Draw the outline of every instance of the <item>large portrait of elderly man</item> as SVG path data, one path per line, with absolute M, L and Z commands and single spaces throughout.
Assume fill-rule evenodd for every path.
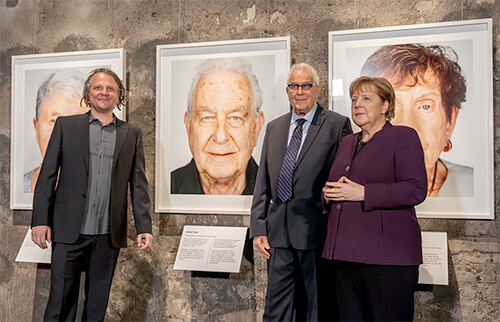
M 210 59 L 200 62 L 196 68 L 196 73 L 187 96 L 187 109 L 184 115 L 184 119 L 190 150 L 193 157 L 187 165 L 174 170 L 171 174 L 171 193 L 176 194 L 198 194 L 253 195 L 258 165 L 252 156 L 253 151 L 265 120 L 264 114 L 262 110 L 262 90 L 249 62 L 239 57 L 230 58 Z
M 249 43 L 233 52 L 235 43 L 241 45 L 241 41 L 227 42 L 223 47 L 208 43 L 198 47 L 194 44 L 182 49 L 165 46 L 163 55 L 158 58 L 161 65 L 157 88 L 160 102 L 157 108 L 157 211 L 176 212 L 247 212 L 254 190 L 265 126 L 270 121 L 289 110 L 285 92 L 287 68 L 286 47 L 280 52 L 267 49 L 263 52 Z M 181 50 L 184 55 L 170 56 Z
M 487 20 L 456 24 L 452 23 L 396 27 L 384 32 L 366 32 L 365 40 L 358 32 L 356 39 L 346 40 L 350 36 L 333 35 L 332 105 L 335 110 L 350 116 L 350 104 L 346 95 L 342 95 L 339 86 L 348 86 L 350 81 L 360 76 L 381 77 L 387 79 L 393 87 L 396 95 L 395 117 L 391 120 L 392 125 L 406 126 L 415 129 L 420 139 L 423 149 L 427 174 L 427 200 L 416 209 L 420 216 L 459 218 L 481 216 L 488 217 L 492 200 L 491 178 L 492 174 L 492 135 L 490 122 L 492 111 L 492 94 L 491 81 L 488 77 L 492 67 L 487 65 L 488 60 L 487 33 Z
M 61 116 L 66 116 L 86 113 L 88 109 L 82 101 L 83 86 L 86 78 L 86 74 L 78 69 L 60 69 L 49 73 L 42 81 L 37 90 L 35 108 L 35 112 L 33 118 L 33 128 L 40 153 L 41 160 L 34 168 L 25 172 L 23 179 L 25 193 L 33 193 L 34 191 L 41 165 L 41 161 L 43 160 L 56 119 Z M 33 162 L 35 158 L 31 158 L 25 161 Z M 28 149 L 29 144 L 25 145 Z
M 89 109 L 82 100 L 84 83 L 90 71 L 99 67 L 106 67 L 111 68 L 121 75 L 123 71 L 123 50 L 119 49 L 106 50 L 13 56 L 12 95 L 12 143 L 11 166 L 11 209 L 31 209 L 34 189 L 37 182 L 40 169 L 57 117 L 87 113 Z M 114 110 L 118 118 L 124 118 L 124 110 Z

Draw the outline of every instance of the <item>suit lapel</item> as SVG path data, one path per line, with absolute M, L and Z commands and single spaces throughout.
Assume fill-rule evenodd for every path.
M 113 158 L 113 167 L 114 167 L 118 159 L 118 157 L 124 144 L 126 140 L 129 127 L 128 127 L 127 123 L 126 123 L 122 121 L 117 118 L 116 123 L 117 128 L 116 131 L 116 141 L 114 153 Z
M 359 136 L 360 134 L 361 136 L 361 132 L 357 132 L 353 137 L 350 147 L 350 159 L 352 164 L 353 157 L 354 159 L 354 154 L 356 150 L 358 142 Z
M 294 166 L 294 169 L 296 169 L 307 153 L 319 132 L 325 120 L 323 108 L 318 104 L 318 106 L 305 140 Z
M 84 114 L 88 117 L 84 117 L 77 119 L 79 120 L 76 125 L 77 129 L 76 129 L 75 133 L 78 133 L 79 143 L 81 144 L 79 144 L 82 150 L 82 155 L 84 160 L 85 169 L 88 174 L 89 168 L 88 164 L 89 162 L 89 125 L 90 111 Z
M 281 135 L 279 139 L 280 141 L 278 145 L 277 146 L 279 147 L 278 154 L 278 159 L 280 163 L 280 167 L 286 153 L 288 142 L 288 138 L 290 126 L 291 118 L 291 113 L 288 113 L 285 117 L 283 121 L 280 125 L 280 131 Z
M 291 113 L 287 113 L 284 117 L 280 119 L 280 123 L 276 125 L 276 135 L 272 135 L 268 145 L 268 157 L 272 156 L 269 161 L 269 172 L 270 176 L 275 180 L 272 181 L 277 182 L 284 157 L 286 153 L 289 129 L 290 127 Z M 274 190 L 277 187 L 273 187 Z

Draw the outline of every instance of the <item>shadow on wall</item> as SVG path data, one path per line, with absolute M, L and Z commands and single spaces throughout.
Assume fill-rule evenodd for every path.
M 160 321 L 166 319 L 166 301 L 164 298 L 167 291 L 167 286 L 163 285 L 161 278 L 155 271 L 154 267 L 159 264 L 149 258 L 147 259 L 143 258 L 137 249 L 130 247 L 122 251 L 115 275 L 107 313 L 106 320 L 148 321 Z
M 239 273 L 191 272 L 191 303 L 198 303 L 192 307 L 193 313 L 193 320 L 198 321 L 223 321 L 236 319 L 242 321 L 250 321 L 254 320 L 256 306 L 255 295 L 255 286 L 253 272 L 253 265 L 244 260 Z
M 126 253 L 124 260 L 121 255 L 119 264 L 126 273 L 127 277 L 122 284 L 112 285 L 112 293 L 115 288 L 114 294 L 119 293 L 119 295 L 112 295 L 108 304 L 106 320 L 155 321 L 166 320 L 166 313 L 165 301 L 160 300 L 166 292 L 165 288 L 161 282 L 161 278 L 154 274 L 150 264 L 141 259 L 134 260 Z M 33 321 L 42 321 L 48 300 L 50 289 L 50 264 L 38 264 L 37 268 L 33 310 Z M 84 286 L 85 274 L 82 272 L 80 287 L 76 322 L 81 320 L 84 303 Z M 150 300 L 156 300 L 160 305 L 150 305 Z M 115 275 L 114 282 L 119 282 Z M 117 297 L 121 298 L 115 303 Z
M 443 321 L 463 321 L 460 302 L 457 278 L 456 277 L 455 270 L 450 251 L 448 246 L 448 261 L 449 285 L 435 285 L 419 284 L 415 296 L 415 311 L 414 320 L 419 321 L 426 321 L 430 320 Z

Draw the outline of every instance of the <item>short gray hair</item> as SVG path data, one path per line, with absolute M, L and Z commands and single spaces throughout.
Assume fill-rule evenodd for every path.
M 287 83 L 289 83 L 292 73 L 297 69 L 308 69 L 312 74 L 314 83 L 317 85 L 319 85 L 319 81 L 320 81 L 318 74 L 315 68 L 310 65 L 306 63 L 295 63 L 290 69 L 290 71 L 287 78 Z
M 196 71 L 197 73 L 192 82 L 191 87 L 188 93 L 188 100 L 187 111 L 190 118 L 191 116 L 193 96 L 194 92 L 198 85 L 200 78 L 216 71 L 225 70 L 233 70 L 247 77 L 250 83 L 253 96 L 253 107 L 254 117 L 257 118 L 258 113 L 261 109 L 263 101 L 262 96 L 262 91 L 259 85 L 258 79 L 257 79 L 252 70 L 252 66 L 249 62 L 242 58 L 238 57 L 234 58 L 207 59 L 199 63 L 196 67 Z
M 61 94 L 72 101 L 79 101 L 81 99 L 75 100 L 75 96 L 81 96 L 86 76 L 84 73 L 73 69 L 66 69 L 62 70 L 58 70 L 52 73 L 47 77 L 39 88 L 37 93 L 36 104 L 36 115 L 35 115 L 38 125 L 39 116 L 41 112 L 41 107 L 44 101 L 53 98 L 55 94 Z

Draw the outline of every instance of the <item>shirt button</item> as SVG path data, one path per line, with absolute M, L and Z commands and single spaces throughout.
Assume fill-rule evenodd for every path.
M 348 171 L 349 171 L 350 167 L 351 166 L 347 166 L 345 170 Z
M 337 204 L 336 207 L 337 210 L 340 210 L 341 207 L 340 204 Z

